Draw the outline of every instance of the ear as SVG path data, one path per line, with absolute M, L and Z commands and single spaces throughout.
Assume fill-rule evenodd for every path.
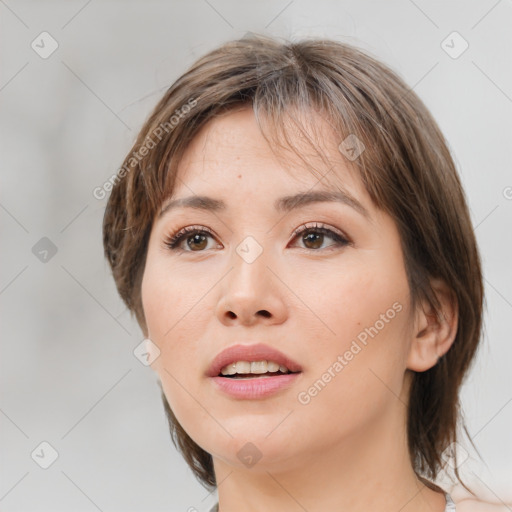
M 417 372 L 423 372 L 436 365 L 440 357 L 448 351 L 456 336 L 458 320 L 458 304 L 454 293 L 443 280 L 431 278 L 430 282 L 441 308 L 438 315 L 428 301 L 421 301 L 416 312 L 413 333 L 413 338 L 407 361 L 407 368 Z

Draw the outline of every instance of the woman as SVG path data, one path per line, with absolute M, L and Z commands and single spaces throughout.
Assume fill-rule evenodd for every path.
M 442 134 L 423 103 L 390 68 L 347 44 L 324 40 L 283 43 L 260 36 L 227 43 L 200 59 L 170 87 L 145 124 L 115 181 L 104 217 L 104 247 L 120 296 L 136 317 L 145 337 L 152 368 L 157 372 L 173 440 L 199 481 L 207 488 L 218 490 L 218 511 L 319 510 L 433 512 L 456 510 L 451 497 L 435 481 L 456 446 L 460 387 L 475 355 L 480 338 L 483 290 L 479 256 L 462 187 Z

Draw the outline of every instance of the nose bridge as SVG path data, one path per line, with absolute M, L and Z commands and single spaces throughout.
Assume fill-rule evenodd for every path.
M 237 319 L 244 323 L 253 323 L 259 317 L 271 318 L 275 321 L 282 321 L 286 309 L 282 293 L 283 291 L 270 268 L 277 266 L 272 261 L 272 249 L 263 246 L 263 240 L 258 240 L 253 236 L 249 235 L 240 242 L 233 252 L 230 261 L 231 270 L 222 289 L 222 296 L 219 302 L 218 313 L 224 322 L 226 318 Z
M 231 292 L 237 294 L 241 297 L 245 296 L 249 298 L 261 297 L 264 290 L 268 290 L 272 285 L 269 281 L 271 276 L 268 267 L 270 260 L 270 247 L 264 247 L 264 242 L 260 236 L 258 241 L 254 236 L 250 235 L 244 238 L 238 245 L 233 252 L 231 260 L 232 272 L 230 285 L 232 288 Z

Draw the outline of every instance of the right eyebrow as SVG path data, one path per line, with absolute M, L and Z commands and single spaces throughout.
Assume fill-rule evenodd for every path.
M 159 214 L 159 218 L 163 216 L 167 212 L 173 209 L 182 208 L 190 208 L 211 211 L 219 211 L 227 208 L 224 201 L 206 196 L 195 195 L 193 196 L 171 200 L 165 204 Z

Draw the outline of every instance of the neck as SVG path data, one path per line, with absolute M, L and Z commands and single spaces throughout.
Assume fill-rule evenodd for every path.
M 214 457 L 214 468 L 218 484 L 219 512 L 254 512 L 263 510 L 270 512 L 286 510 L 290 512 L 318 512 L 328 510 L 352 512 L 397 512 L 443 512 L 445 508 L 445 498 L 443 493 L 434 491 L 423 484 L 414 473 L 408 452 L 404 415 L 394 411 L 365 429 L 360 429 L 336 444 L 318 449 L 313 453 L 295 453 L 285 460 L 264 463 L 264 458 L 251 468 L 241 468 Z

